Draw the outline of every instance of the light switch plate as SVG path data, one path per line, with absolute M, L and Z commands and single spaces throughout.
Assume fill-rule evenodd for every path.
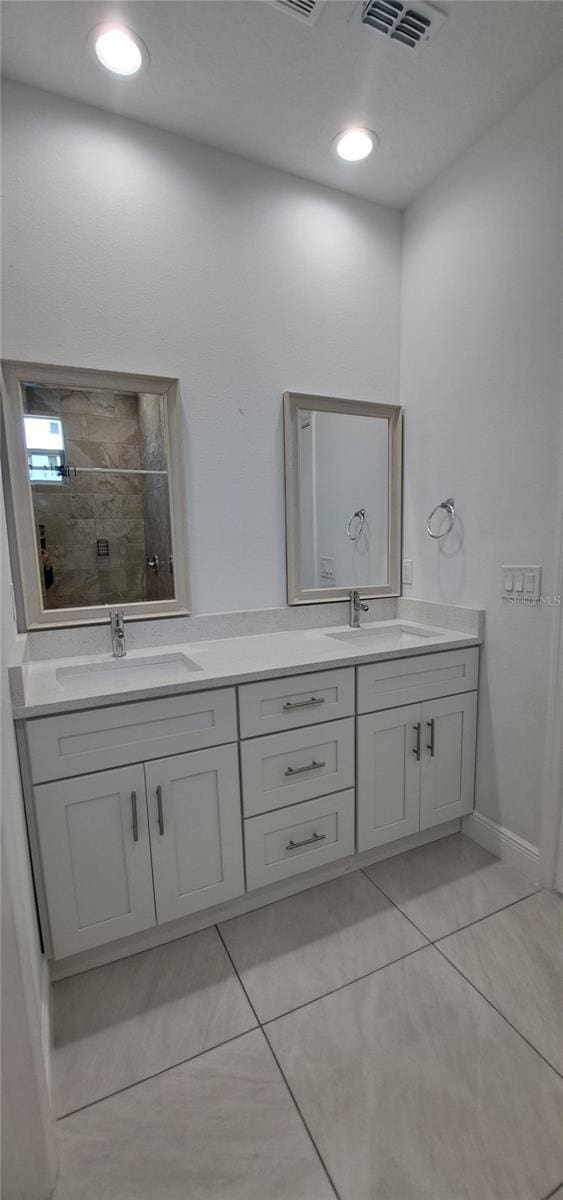
M 538 565 L 533 566 L 527 565 L 502 565 L 502 595 L 503 599 L 509 599 L 515 603 L 529 603 L 539 600 L 541 593 L 541 579 L 542 567 Z
M 402 580 L 403 584 L 413 584 L 413 560 L 407 559 L 402 559 Z

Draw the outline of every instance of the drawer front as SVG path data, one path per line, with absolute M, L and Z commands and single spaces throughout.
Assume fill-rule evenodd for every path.
M 296 677 L 277 679 L 250 684 L 239 687 L 239 702 L 241 737 L 246 738 L 354 715 L 354 672 L 352 667 L 339 670 L 316 672 Z
M 35 782 L 63 778 L 229 742 L 237 740 L 236 699 L 234 689 L 219 690 L 122 705 L 30 721 L 27 726 L 32 777 Z
M 434 653 L 373 663 L 358 667 L 358 712 L 363 713 L 401 706 L 447 695 L 452 695 L 476 689 L 478 680 L 478 646 L 466 649 Z
M 322 795 L 354 786 L 354 718 L 247 741 L 241 744 L 244 816 L 250 816 L 271 811 Z
M 252 890 L 354 853 L 354 789 L 332 795 L 326 796 L 276 812 L 254 817 L 244 821 L 246 859 L 247 889 Z

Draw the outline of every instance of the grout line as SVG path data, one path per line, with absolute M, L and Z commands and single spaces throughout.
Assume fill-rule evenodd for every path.
M 506 1023 L 516 1034 L 519 1038 L 529 1046 L 535 1053 L 555 1074 L 559 1080 L 563 1080 L 563 1075 L 542 1053 L 512 1022 L 496 1005 L 486 994 L 482 992 L 472 980 L 467 976 L 463 972 L 440 948 L 437 944 L 433 944 L 433 947 L 449 965 L 453 967 L 460 976 L 465 980 Z
M 339 1195 L 310 1130 L 278 1059 L 267 1037 L 264 1029 L 233 959 L 218 927 L 217 931 L 242 990 L 258 1023 L 260 1031 L 276 1065 L 302 1123 L 304 1128 L 337 1199 L 340 1200 Z
M 367 972 L 329 990 L 300 1004 L 273 1017 L 268 1018 L 260 1024 L 263 1029 L 268 1025 L 285 1018 L 341 991 L 382 971 L 391 966 L 425 950 L 430 948 L 430 943 L 426 942 L 425 944 L 403 954 Z
M 426 938 L 429 944 L 434 945 L 462 931 L 482 922 L 506 909 L 511 908 L 536 895 L 545 889 L 536 887 L 528 893 L 477 918 L 447 933 L 441 934 L 436 938 L 432 938 L 420 928 L 404 910 L 384 890 L 381 884 L 375 882 L 367 872 L 367 868 L 358 868 L 366 877 L 385 897 L 413 926 L 420 934 Z
M 255 1025 L 233 1036 L 206 1048 L 186 1058 L 171 1064 L 159 1070 L 123 1086 L 105 1095 L 80 1106 L 57 1117 L 57 1122 L 61 1122 L 72 1116 L 145 1083 L 181 1066 L 193 1061 L 214 1050 L 227 1045 L 257 1030 L 258 1026 Z
M 527 895 L 500 908 L 487 915 L 467 924 L 447 935 L 443 935 L 433 941 L 428 940 L 427 944 L 433 947 L 459 974 L 490 1006 L 509 1026 L 538 1056 L 547 1066 L 551 1068 L 558 1078 L 562 1079 L 563 1075 L 541 1052 L 509 1019 L 476 985 L 447 955 L 437 943 L 446 940 L 462 930 L 485 921 L 490 917 L 515 906 L 543 890 L 536 888 Z M 426 936 L 404 912 L 400 909 L 398 905 L 394 905 L 422 936 Z M 393 905 L 394 903 L 378 884 L 371 881 Z M 554 1193 L 550 1193 L 544 1200 L 549 1200 Z M 367 879 L 371 877 L 366 874 Z
M 427 945 L 432 943 L 427 934 L 424 933 L 415 923 L 391 898 L 383 889 L 383 888 L 372 879 L 364 868 L 359 868 L 369 881 L 391 904 L 413 927 L 422 937 L 424 937 Z
M 447 934 L 443 934 L 430 942 L 436 946 L 438 942 L 447 940 L 459 933 L 476 925 L 487 921 L 489 918 L 515 906 L 532 897 L 538 894 L 545 889 L 533 889 L 535 890 L 517 899 L 491 911 L 485 915 L 459 927 Z
M 239 973 L 238 969 L 218 925 L 217 924 L 216 929 L 224 950 L 240 986 L 244 994 L 258 1025 L 261 1029 L 262 1023 L 246 988 Z
M 162 1069 L 115 1090 L 59 1116 L 56 1120 L 61 1121 L 84 1110 L 131 1089 L 158 1076 L 203 1056 L 242 1037 L 258 1028 L 262 1031 L 307 1132 L 337 1197 L 336 1189 L 276 1056 L 267 1037 L 265 1026 L 292 1014 L 371 976 L 388 967 L 432 946 L 493 1009 L 509 1026 L 554 1072 L 558 1078 L 563 1078 L 561 1074 L 553 1065 L 512 1023 L 505 1015 L 448 957 L 436 943 L 446 940 L 462 930 L 485 921 L 491 916 L 517 905 L 543 889 L 535 889 L 526 896 L 510 903 L 446 935 L 432 941 L 427 936 L 367 873 L 365 868 L 357 868 L 365 876 L 376 890 L 378 890 L 425 940 L 425 944 L 375 968 L 276 1016 L 262 1022 L 244 984 L 218 924 L 210 927 L 215 929 L 256 1022 L 256 1025 L 177 1062 L 170 1064 Z M 549 1200 L 558 1189 L 559 1185 L 543 1200 Z M 98 967 L 92 967 L 79 974 L 84 974 Z M 129 958 L 148 951 L 140 950 Z M 182 937 L 189 937 L 193 934 L 187 934 Z M 149 950 L 159 948 L 150 946 Z
M 563 1186 L 563 1179 L 560 1184 L 556 1185 L 556 1187 L 545 1196 L 541 1200 L 551 1200 Z
M 330 1173 L 322 1156 L 313 1136 L 299 1104 L 291 1087 L 268 1037 L 265 1029 L 261 1026 L 261 1033 L 278 1069 L 310 1140 L 333 1191 L 336 1198 L 340 1200 L 340 1197 Z

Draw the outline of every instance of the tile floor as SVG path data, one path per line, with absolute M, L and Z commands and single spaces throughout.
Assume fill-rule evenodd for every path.
M 462 835 L 455 835 L 193 935 L 54 985 L 56 1095 L 58 1103 L 61 1165 L 55 1200 L 322 1200 L 492 1200 L 563 1200 L 563 901 L 550 893 L 535 892 L 528 882 Z

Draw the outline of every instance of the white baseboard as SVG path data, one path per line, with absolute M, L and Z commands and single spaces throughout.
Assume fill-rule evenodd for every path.
M 48 960 L 43 956 L 41 962 L 41 994 L 40 998 L 41 1008 L 41 1038 L 46 1078 L 50 1097 L 52 1093 L 52 1048 L 51 1013 L 51 992 Z
M 505 862 L 520 871 L 534 884 L 539 884 L 540 874 L 539 848 L 533 845 L 491 819 L 475 811 L 462 819 L 462 832 Z

